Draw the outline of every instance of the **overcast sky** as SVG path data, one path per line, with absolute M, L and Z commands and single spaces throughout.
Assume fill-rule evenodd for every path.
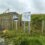
M 26 12 L 30 11 L 32 13 L 45 13 L 45 0 L 0 0 L 0 13 L 4 11 L 9 8 L 11 12 L 12 11 L 17 11 L 22 12 Z

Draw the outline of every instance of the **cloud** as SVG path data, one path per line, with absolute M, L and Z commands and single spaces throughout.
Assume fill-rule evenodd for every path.
M 12 10 L 10 11 L 16 11 L 23 12 L 27 11 L 25 12 L 31 11 L 33 13 L 45 13 L 45 0 L 0 0 L 0 12 L 2 12 L 9 8 L 10 9 Z
M 28 11 L 30 9 L 29 2 L 30 4 L 29 0 L 0 0 L 1 4 L 0 2 L 0 9 L 3 9 L 1 10 L 9 8 L 14 9 L 16 10 L 14 11 L 21 11 L 19 12 Z
M 32 0 L 32 12 L 35 13 L 45 13 L 45 6 L 44 3 L 45 5 L 45 0 Z

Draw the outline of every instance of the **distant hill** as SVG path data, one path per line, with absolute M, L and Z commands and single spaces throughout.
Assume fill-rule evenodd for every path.
M 7 12 L 9 13 L 4 13 L 0 14 L 1 15 L 7 14 L 6 15 L 10 14 L 13 15 L 11 14 L 16 15 L 22 15 L 16 12 Z M 30 14 L 33 15 L 45 15 L 45 14 Z
M 31 14 L 34 15 L 45 15 L 45 14 Z
M 13 15 L 21 15 L 16 12 L 7 12 L 9 13 L 4 13 L 0 14 L 1 15 L 5 15 L 3 14 L 8 15 L 10 15 L 8 14 Z

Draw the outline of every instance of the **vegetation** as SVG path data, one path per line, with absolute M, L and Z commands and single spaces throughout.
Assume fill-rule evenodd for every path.
M 43 14 L 38 15 L 36 14 L 37 15 L 33 14 L 31 17 L 31 28 L 30 35 L 27 31 L 26 29 L 26 32 L 24 32 L 23 27 L 18 28 L 18 30 L 14 29 L 15 30 L 7 30 L 7 29 L 3 31 L 0 31 L 0 36 L 4 38 L 5 40 L 5 44 L 8 45 L 45 45 L 45 34 L 42 35 L 41 28 L 42 30 L 42 20 L 44 20 L 45 22 L 45 15 Z M 26 25 L 27 27 L 27 22 Z M 45 33 L 44 31 L 43 33 Z M 21 21 L 21 20 L 20 19 L 20 21 Z M 45 30 L 45 29 L 44 28 L 44 30 Z
M 8 31 L 4 32 L 3 33 L 2 37 L 4 37 L 6 45 L 10 45 L 8 44 L 15 45 L 45 45 L 45 36 L 40 36 L 42 35 L 38 36 L 34 35 L 36 36 L 30 36 L 30 34 L 26 33 L 22 32 L 24 33 L 15 32 L 13 29 L 12 31 Z
M 45 25 L 45 16 L 44 14 L 40 14 L 36 15 L 32 15 L 32 16 L 31 20 L 32 18 L 31 23 L 31 28 L 32 32 L 40 34 L 42 33 L 42 21 L 44 21 L 44 25 Z M 43 30 L 45 30 L 45 26 L 43 28 Z M 44 31 L 43 34 L 45 33 Z

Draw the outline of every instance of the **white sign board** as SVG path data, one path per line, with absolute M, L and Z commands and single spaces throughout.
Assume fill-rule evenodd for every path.
M 13 19 L 16 23 L 16 31 L 17 29 L 18 17 L 15 15 L 14 14 Z
M 15 15 L 14 14 L 13 19 L 14 21 L 18 21 L 18 17 Z
M 31 13 L 29 12 L 25 12 L 27 13 L 23 13 L 22 16 L 22 21 L 30 21 L 31 19 Z

